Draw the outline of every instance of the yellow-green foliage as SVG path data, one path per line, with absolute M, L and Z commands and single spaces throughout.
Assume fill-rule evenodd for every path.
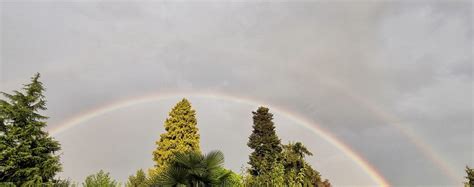
M 156 142 L 157 148 L 153 153 L 153 159 L 155 162 L 155 168 L 150 170 L 150 175 L 155 175 L 160 173 L 164 171 L 169 164 L 175 154 L 179 152 L 181 153 L 190 152 L 200 152 L 200 137 L 198 131 L 195 111 L 192 109 L 191 105 L 188 100 L 182 99 L 171 111 L 169 115 L 164 124 L 166 132 L 160 135 L 160 139 Z

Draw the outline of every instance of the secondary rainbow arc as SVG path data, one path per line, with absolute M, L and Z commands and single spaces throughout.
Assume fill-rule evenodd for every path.
M 367 98 L 362 95 L 358 94 L 342 84 L 342 83 L 331 77 L 323 76 L 316 74 L 312 75 L 318 78 L 317 79 L 322 81 L 327 86 L 336 90 L 355 101 L 366 109 L 367 109 L 391 126 L 398 130 L 427 158 L 439 168 L 443 171 L 445 175 L 449 177 L 454 183 L 459 183 L 457 182 L 463 179 L 456 174 L 456 169 L 445 159 L 431 146 L 421 138 L 419 134 L 414 131 L 410 126 L 414 126 L 414 124 L 408 123 L 399 123 L 402 121 L 396 116 L 384 110 L 376 103 Z

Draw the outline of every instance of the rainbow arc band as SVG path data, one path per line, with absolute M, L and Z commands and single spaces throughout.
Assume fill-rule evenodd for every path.
M 364 159 L 347 145 L 343 142 L 339 140 L 333 135 L 319 126 L 318 124 L 314 123 L 307 119 L 292 112 L 276 106 L 260 102 L 259 101 L 243 97 L 214 92 L 210 93 L 206 92 L 180 93 L 173 92 L 175 93 L 164 93 L 147 95 L 139 97 L 136 97 L 115 102 L 90 110 L 75 116 L 62 122 L 56 127 L 49 130 L 49 132 L 53 137 L 78 125 L 101 115 L 112 112 L 116 110 L 125 108 L 140 104 L 175 98 L 178 97 L 193 97 L 224 100 L 255 106 L 267 106 L 271 108 L 271 110 L 293 121 L 316 134 L 341 151 L 353 161 L 374 181 L 376 186 L 382 186 L 386 187 L 390 186 L 386 179 L 371 165 Z

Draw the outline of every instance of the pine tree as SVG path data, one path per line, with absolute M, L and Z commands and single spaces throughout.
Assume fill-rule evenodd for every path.
M 165 130 L 166 132 L 160 135 L 160 140 L 156 142 L 157 148 L 153 153 L 153 159 L 155 162 L 155 168 L 150 171 L 150 175 L 155 175 L 165 171 L 165 170 L 172 160 L 174 155 L 177 153 L 194 152 L 200 152 L 200 137 L 198 132 L 196 116 L 195 110 L 192 109 L 191 105 L 188 100 L 182 99 L 171 111 L 169 115 L 164 124 Z
M 264 107 L 259 107 L 256 112 L 252 112 L 253 114 L 253 131 L 249 138 L 248 146 L 254 150 L 249 157 L 250 161 L 248 163 L 250 164 L 249 173 L 254 176 L 263 175 L 268 175 L 265 173 L 271 172 L 273 168 L 272 165 L 276 163 L 280 162 L 281 156 L 282 148 L 280 144 L 280 140 L 277 136 L 275 130 L 274 123 L 272 122 L 273 114 L 269 113 L 269 109 Z
M 56 141 L 43 129 L 47 125 L 44 120 L 48 118 L 40 114 L 39 112 L 46 109 L 46 101 L 43 95 L 44 88 L 42 84 L 39 80 L 41 74 L 36 74 L 32 79 L 31 83 L 24 85 L 23 92 L 16 91 L 12 94 L 2 93 L 7 100 L 0 100 L 0 181 L 5 182 L 12 182 L 17 185 L 28 184 L 48 183 L 53 181 L 53 178 L 57 172 L 61 171 L 61 165 L 59 161 L 59 157 L 56 153 L 60 150 L 60 144 Z

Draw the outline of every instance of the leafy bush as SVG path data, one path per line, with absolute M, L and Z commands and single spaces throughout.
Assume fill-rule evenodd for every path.
M 85 180 L 82 184 L 85 187 L 114 187 L 118 185 L 118 183 L 110 177 L 108 171 L 107 173 L 102 170 L 101 169 L 98 173 L 91 175 L 87 176 Z

